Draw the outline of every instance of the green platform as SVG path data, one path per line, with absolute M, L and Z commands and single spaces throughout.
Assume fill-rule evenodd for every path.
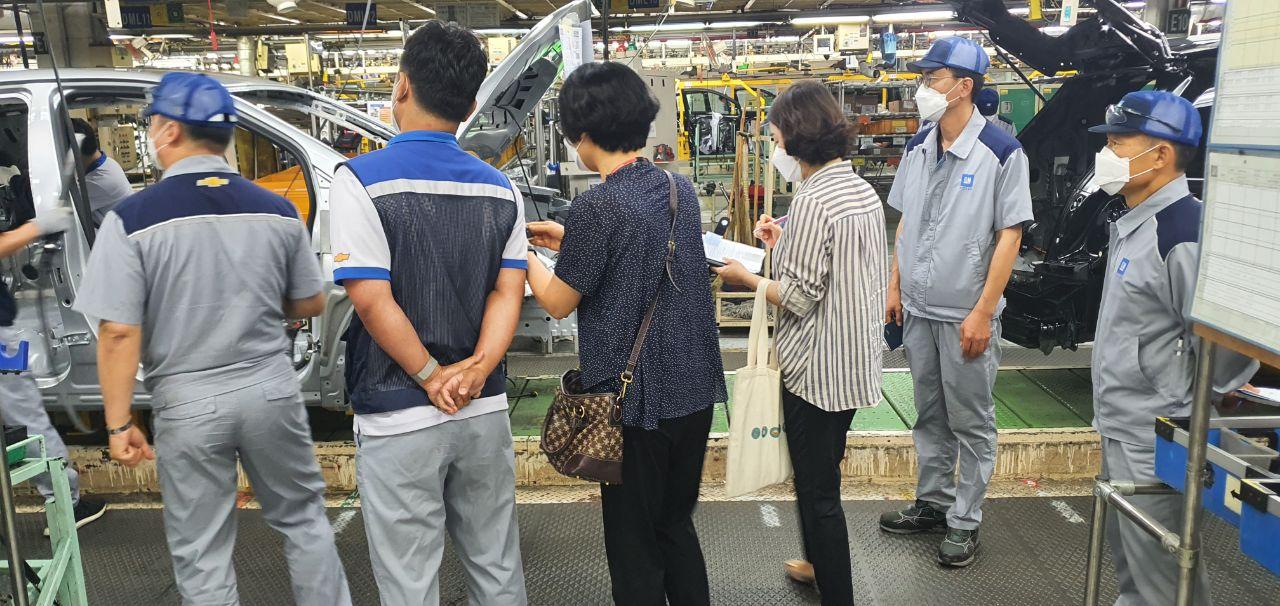
M 1028 428 L 1069 428 L 1090 426 L 1092 419 L 1091 383 L 1088 369 L 1048 369 L 1042 370 L 1005 370 L 998 373 L 995 390 L 997 427 L 1001 429 Z M 907 430 L 917 417 L 910 374 L 905 372 L 891 372 L 884 375 L 882 404 L 876 407 L 860 411 L 856 414 L 851 429 L 859 431 Z M 513 405 L 511 413 L 513 434 L 517 436 L 535 436 L 540 434 L 541 424 L 556 385 L 556 378 L 530 380 L 526 387 L 523 380 L 516 380 L 516 387 L 524 387 L 526 395 L 520 398 L 515 389 L 509 391 Z M 717 405 L 712 432 L 726 432 L 728 426 L 723 406 Z M 732 394 L 733 373 L 727 373 L 729 390 Z

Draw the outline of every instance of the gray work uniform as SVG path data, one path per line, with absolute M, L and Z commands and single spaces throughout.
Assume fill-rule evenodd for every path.
M 1093 353 L 1094 426 L 1102 436 L 1103 475 L 1112 480 L 1158 482 L 1154 467 L 1154 419 L 1159 416 L 1186 416 L 1190 413 L 1198 340 L 1191 331 L 1190 313 L 1197 277 L 1202 203 L 1190 194 L 1185 177 L 1173 180 L 1110 226 L 1109 250 Z M 1126 518 L 1122 521 L 1112 512 L 1107 525 L 1121 594 L 1116 604 L 1157 606 L 1174 602 L 1177 583 L 1177 559 Z M 1225 392 L 1245 384 L 1259 366 L 1256 361 L 1225 351 L 1216 361 L 1215 390 Z M 1167 527 L 1176 529 L 1181 521 L 1181 495 L 1134 496 L 1134 502 Z M 1198 570 L 1196 604 L 1209 604 L 1207 578 L 1202 564 Z
M 16 374 L 0 374 L 0 414 L 6 424 L 25 426 L 29 435 L 43 435 L 45 440 L 45 454 L 49 457 L 69 460 L 68 450 L 52 423 L 35 380 L 30 373 Z M 32 341 L 35 335 L 23 334 L 23 330 L 12 326 L 0 327 L 0 342 L 4 343 L 9 351 L 14 351 L 20 341 Z M 65 469 L 74 506 L 79 500 L 78 473 L 69 463 Z M 39 492 L 46 499 L 54 497 L 50 476 L 46 473 L 37 477 L 34 481 Z M 39 446 L 28 447 L 28 456 L 39 456 Z
M 283 534 L 296 603 L 310 605 L 347 605 L 352 602 L 324 507 L 324 483 L 315 457 L 305 410 L 283 327 L 283 301 L 306 299 L 321 292 L 324 282 L 306 230 L 290 202 L 238 176 L 219 156 L 192 156 L 166 169 L 163 180 L 119 204 L 107 215 L 98 235 L 74 308 L 91 318 L 143 327 L 142 360 L 154 408 L 157 463 L 164 503 L 164 521 L 178 589 L 185 604 L 239 604 L 231 555 L 234 546 L 237 460 L 243 465 L 269 525 Z
M 91 164 L 85 175 L 86 184 L 92 217 L 95 226 L 100 226 L 105 218 L 106 214 L 117 204 L 124 199 L 133 194 L 133 189 L 121 166 L 115 161 L 104 154 L 98 160 Z
M 439 604 L 439 572 L 446 531 L 463 565 L 471 603 L 487 606 L 523 606 L 527 601 L 515 506 L 515 464 L 507 405 L 505 367 L 494 369 L 476 399 L 452 416 L 433 406 L 424 391 L 377 342 L 357 315 L 347 335 L 349 368 L 347 383 L 355 416 L 357 478 L 374 577 L 383 606 L 429 606 Z M 527 245 L 522 201 L 504 174 L 464 151 L 450 132 L 412 131 L 399 134 L 383 149 L 352 159 L 337 171 L 330 193 L 332 243 L 337 254 L 334 282 L 345 285 L 347 280 L 388 280 L 395 301 L 431 355 L 443 364 L 455 363 L 475 353 L 484 323 L 484 310 L 502 271 L 527 269 Z
M 981 507 L 995 462 L 996 432 L 992 391 L 1000 359 L 1000 314 L 1005 304 L 1002 298 L 992 320 L 990 346 L 975 359 L 963 358 L 959 327 L 980 300 L 994 251 L 997 231 L 1032 220 L 1027 159 L 1018 141 L 984 118 L 975 108 L 963 131 L 948 151 L 940 151 L 938 126 L 932 125 L 911 138 L 888 196 L 888 204 L 903 213 L 903 229 L 895 247 L 901 282 L 901 295 L 905 316 L 903 341 L 913 378 L 918 418 L 913 429 L 919 472 L 916 498 L 948 509 L 947 526 L 967 530 L 977 528 L 981 520 Z
M 1006 118 L 995 114 L 986 117 L 987 120 L 998 127 L 1004 132 L 1016 138 L 1017 134 L 1016 126 Z

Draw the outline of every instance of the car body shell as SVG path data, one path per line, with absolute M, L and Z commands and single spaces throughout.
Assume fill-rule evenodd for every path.
M 31 343 L 31 369 L 48 405 L 89 410 L 102 406 L 97 374 L 97 323 L 72 309 L 94 238 L 85 191 L 72 143 L 67 109 L 113 99 L 138 105 L 166 72 L 135 69 L 44 69 L 0 72 L 0 107 L 26 106 L 26 171 L 36 216 L 64 206 L 76 209 L 77 225 L 60 237 L 39 242 L 0 265 L 13 284 L 20 311 L 15 325 L 21 338 Z M 227 87 L 235 101 L 240 125 L 289 152 L 304 173 L 311 204 L 308 221 L 313 247 L 327 276 L 332 276 L 333 253 L 329 240 L 329 190 L 335 171 L 347 159 L 320 139 L 290 123 L 272 110 L 286 110 L 356 131 L 377 143 L 384 143 L 396 134 L 380 122 L 346 105 L 304 89 L 257 78 L 210 73 Z M 561 7 L 536 25 L 511 54 L 490 74 L 477 95 L 478 112 L 458 129 L 464 149 L 473 138 L 494 149 L 505 149 L 520 135 L 510 124 L 495 124 L 494 114 L 518 123 L 529 115 L 528 81 L 537 80 L 542 86 L 538 98 L 549 88 L 547 61 L 554 60 L 553 77 L 560 64 L 558 26 L 565 17 L 588 22 L 592 9 L 587 0 L 576 0 Z M 295 365 L 306 403 L 337 409 L 345 408 L 345 345 L 342 338 L 353 312 L 343 289 L 326 280 L 328 299 L 324 313 L 290 330 Z M 146 406 L 149 398 L 139 383 L 134 402 Z M 508 103 L 522 104 L 517 112 Z

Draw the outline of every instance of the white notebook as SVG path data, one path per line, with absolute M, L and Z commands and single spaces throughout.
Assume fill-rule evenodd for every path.
M 722 265 L 724 261 L 731 259 L 736 260 L 752 272 L 758 274 L 762 271 L 766 251 L 753 246 L 725 239 L 721 236 L 712 232 L 704 232 L 703 237 L 705 256 L 708 262 L 714 265 Z

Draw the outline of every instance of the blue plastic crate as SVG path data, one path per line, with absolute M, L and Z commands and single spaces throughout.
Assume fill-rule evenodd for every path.
M 1274 574 L 1280 575 L 1280 480 L 1262 480 L 1252 479 L 1242 482 L 1241 499 L 1243 503 L 1240 527 L 1240 547 L 1242 552 L 1255 560 Z
M 15 352 L 10 352 L 5 344 L 0 343 L 0 373 L 18 373 L 27 371 L 29 368 L 29 343 L 26 341 L 20 341 Z
M 1202 506 L 1208 511 L 1236 527 L 1240 527 L 1241 503 L 1239 497 L 1241 481 L 1247 479 L 1265 479 L 1278 478 L 1270 469 L 1278 454 L 1275 450 L 1258 445 L 1236 430 L 1267 434 L 1274 445 L 1277 434 L 1275 427 L 1259 427 L 1260 419 L 1238 418 L 1212 419 L 1208 437 L 1208 449 L 1205 460 L 1212 470 L 1212 481 L 1203 491 Z M 1156 474 L 1162 481 L 1180 492 L 1185 492 L 1188 453 L 1187 449 L 1189 420 L 1182 418 L 1159 418 L 1156 423 Z M 1279 424 L 1280 418 L 1274 418 Z

